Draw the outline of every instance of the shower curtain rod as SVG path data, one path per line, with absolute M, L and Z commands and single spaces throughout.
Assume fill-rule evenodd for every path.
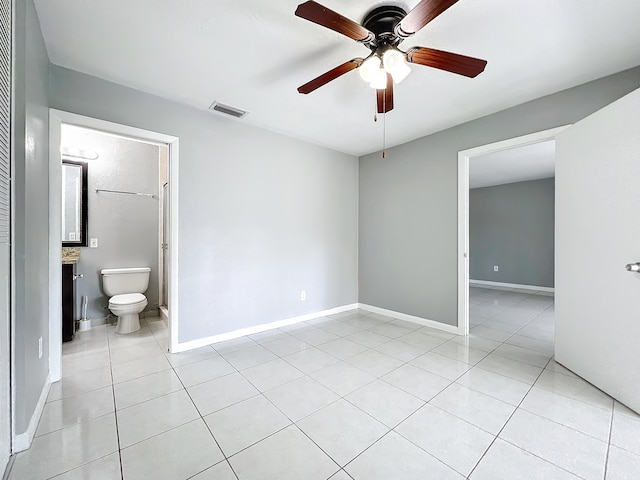
M 132 192 L 124 191 L 113 190 L 103 189 L 95 189 L 96 193 L 101 192 L 120 194 L 128 195 L 145 196 L 153 198 L 155 197 L 155 195 L 147 193 Z

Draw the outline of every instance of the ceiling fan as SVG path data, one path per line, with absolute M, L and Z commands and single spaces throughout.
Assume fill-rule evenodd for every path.
M 371 50 L 371 54 L 364 58 L 354 58 L 330 70 L 298 88 L 298 93 L 307 94 L 354 69 L 359 69 L 361 77 L 376 89 L 378 113 L 385 113 L 393 109 L 393 83 L 400 83 L 411 70 L 406 62 L 432 67 L 473 78 L 482 72 L 488 61 L 449 52 L 423 47 L 411 47 L 406 52 L 399 49 L 398 45 L 404 40 L 414 34 L 457 2 L 459 0 L 422 0 L 417 6 L 407 13 L 402 7 L 391 5 L 376 7 L 366 15 L 361 25 L 313 1 L 306 1 L 297 7 L 295 15 L 340 33 L 364 45 Z

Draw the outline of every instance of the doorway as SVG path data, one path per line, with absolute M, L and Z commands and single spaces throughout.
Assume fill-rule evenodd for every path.
M 168 219 L 167 236 L 169 240 L 165 254 L 166 276 L 157 271 L 159 278 L 167 278 L 166 295 L 166 302 L 172 306 L 167 319 L 169 330 L 168 351 L 173 352 L 177 351 L 178 337 L 178 319 L 177 282 L 178 254 L 177 250 L 178 234 L 177 230 L 178 222 L 178 138 L 167 135 L 52 109 L 50 115 L 50 225 L 49 240 L 50 246 L 49 269 L 50 299 L 49 305 L 50 323 L 50 361 L 51 381 L 58 381 L 61 377 L 61 355 L 62 351 L 61 326 L 61 259 L 60 255 L 61 221 L 61 193 L 60 144 L 63 124 L 71 125 L 157 145 L 164 145 L 166 149 L 167 177 L 163 183 L 167 183 L 166 215 Z
M 470 325 L 469 307 L 470 303 L 469 286 L 470 262 L 469 249 L 469 215 L 470 161 L 476 158 L 509 150 L 555 140 L 556 134 L 568 127 L 560 127 L 483 146 L 459 152 L 458 159 L 458 300 L 458 335 L 469 335 Z M 485 286 L 496 288 L 508 288 L 511 286 L 502 282 L 493 282 L 484 280 Z M 519 287 L 515 284 L 510 287 L 517 288 Z

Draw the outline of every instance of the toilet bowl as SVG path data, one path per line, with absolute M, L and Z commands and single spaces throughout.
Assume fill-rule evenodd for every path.
M 108 306 L 110 311 L 118 317 L 116 333 L 123 334 L 131 333 L 140 329 L 139 314 L 147 306 L 148 302 L 144 294 L 148 287 L 151 268 L 147 267 L 127 268 L 103 269 L 101 273 L 103 280 L 103 291 L 110 296 Z

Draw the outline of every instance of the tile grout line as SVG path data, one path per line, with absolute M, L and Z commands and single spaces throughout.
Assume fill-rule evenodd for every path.
M 615 405 L 616 401 L 614 400 L 611 411 L 611 417 L 610 421 L 608 439 L 606 453 L 605 458 L 604 469 L 603 480 L 606 480 L 607 476 L 608 467 L 610 450 L 611 450 L 611 440 L 612 436 L 613 424 L 615 412 Z
M 120 441 L 120 435 L 118 423 L 118 414 L 116 401 L 115 386 L 113 376 L 111 357 L 110 339 L 107 330 L 107 343 L 109 359 L 109 364 L 111 379 L 111 383 L 113 399 L 114 409 L 114 415 L 116 431 L 116 435 L 118 448 L 118 454 L 120 471 L 120 475 L 121 479 L 124 479 L 124 474 L 122 456 L 121 446 Z

